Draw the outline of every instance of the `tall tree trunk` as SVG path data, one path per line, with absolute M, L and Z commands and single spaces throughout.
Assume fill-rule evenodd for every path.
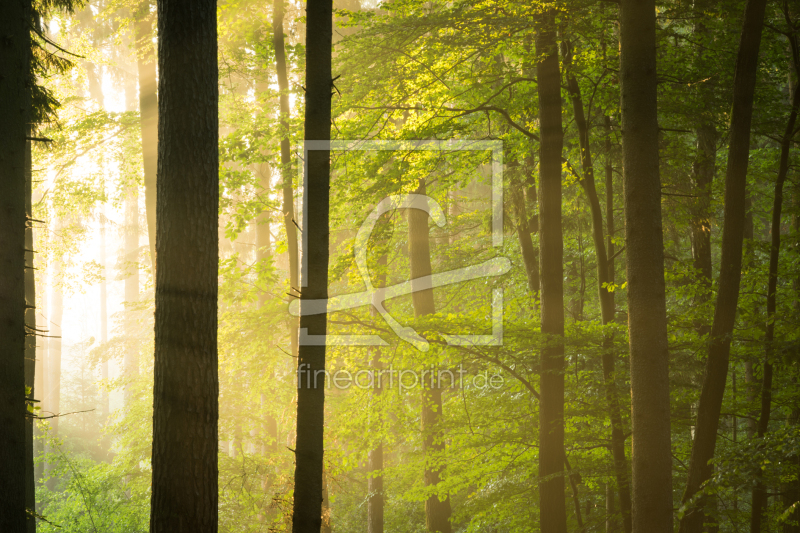
M 442 391 L 437 382 L 434 387 L 425 381 L 422 388 L 421 429 L 423 436 L 423 451 L 425 458 L 424 482 L 426 487 L 434 487 L 441 482 L 441 467 L 436 466 L 445 450 L 445 446 L 442 428 Z M 428 213 L 419 208 L 407 210 L 409 254 L 412 287 L 420 282 L 415 280 L 432 275 L 428 219 Z M 443 500 L 434 493 L 425 502 L 426 527 L 429 532 L 450 533 L 452 529 L 450 522 L 451 514 L 450 496 L 446 495 Z M 436 313 L 432 288 L 411 293 L 415 316 L 420 317 Z M 422 180 L 415 193 L 421 195 L 426 195 L 426 184 Z M 426 199 L 420 203 L 421 208 L 428 204 Z
M 299 259 L 297 234 L 294 216 L 294 195 L 292 179 L 289 122 L 291 111 L 289 103 L 289 91 L 287 62 L 285 50 L 283 21 L 284 17 L 284 0 L 274 0 L 273 11 L 273 47 L 275 51 L 276 69 L 280 94 L 279 99 L 279 104 L 281 135 L 280 151 L 282 186 L 282 206 L 284 227 L 287 239 L 287 247 L 289 258 L 289 270 L 290 294 L 299 294 Z M 298 348 L 298 329 L 297 321 L 293 320 L 290 327 L 291 343 L 291 353 L 296 357 Z
M 775 187 L 771 226 L 771 239 L 766 310 L 766 328 L 764 341 L 765 349 L 761 394 L 761 407 L 757 427 L 758 438 L 762 439 L 767 431 L 770 419 L 772 394 L 773 362 L 775 351 L 774 344 L 777 299 L 776 298 L 781 235 L 781 215 L 783 204 L 783 187 L 788 174 L 790 149 L 800 102 L 800 87 L 795 86 L 793 93 L 792 106 L 782 141 L 778 174 Z M 767 504 L 767 490 L 763 478 L 763 470 L 759 467 L 756 471 L 756 483 L 752 492 L 752 507 L 750 527 L 750 533 L 760 533 L 764 511 Z M 792 42 L 796 53 L 796 39 L 793 35 Z
M 692 499 L 712 473 L 709 463 L 714 455 L 720 414 L 728 372 L 731 337 L 735 320 L 740 283 L 745 212 L 746 180 L 749 155 L 751 118 L 766 0 L 748 0 L 746 5 L 734 79 L 729 148 L 724 205 L 724 223 L 722 240 L 720 275 L 714 317 L 710 335 L 709 350 L 698 408 L 695 436 L 693 443 L 686 488 L 682 500 L 685 503 Z M 704 520 L 704 497 L 695 502 L 681 519 L 680 533 L 700 533 Z
M 308 315 L 304 304 L 307 299 L 325 300 L 328 296 L 330 153 L 329 149 L 305 150 L 305 168 L 303 246 L 305 272 L 303 281 L 301 305 L 300 330 L 310 335 L 326 335 L 327 314 Z M 292 529 L 293 533 L 320 532 L 323 481 L 324 377 L 321 382 L 298 379 L 297 410 L 296 461 Z M 306 49 L 305 141 L 329 141 L 331 137 L 331 106 L 332 0 L 309 0 L 307 4 Z M 316 345 L 305 343 L 298 348 L 298 377 L 324 375 L 326 347 L 323 343 Z
M 670 440 L 670 409 L 667 329 L 658 145 L 656 58 L 656 16 L 654 0 L 620 0 L 620 72 L 625 213 L 625 231 L 627 262 L 629 343 L 630 357 L 632 417 L 632 496 L 631 527 L 633 532 L 672 533 L 672 466 Z
M 26 85 L 29 72 L 30 37 L 29 32 L 30 1 L 10 0 L 2 3 L 0 10 L 0 35 L 4 36 L 0 50 L 0 72 L 4 73 L 0 85 L 0 114 L 3 118 L 3 126 L 0 130 L 0 270 L 0 364 L 0 474 L 0 531 L 19 532 L 26 531 L 26 455 L 25 340 L 25 231 L 26 181 L 25 166 L 28 125 L 29 90 Z
M 539 223 L 541 313 L 541 333 L 547 337 L 547 345 L 542 349 L 540 370 L 539 457 L 539 504 L 541 533 L 567 533 L 564 469 L 564 358 L 563 243 L 561 212 L 561 193 L 563 133 L 562 128 L 559 56 L 556 41 L 555 11 L 548 9 L 541 17 L 535 40 L 536 54 L 540 58 L 537 64 L 540 132 Z
M 367 529 L 368 533 L 384 533 L 384 512 L 385 502 L 383 473 L 384 463 L 384 450 L 383 443 L 379 442 L 368 454 L 368 470 L 369 474 L 368 483 L 368 518 Z M 384 368 L 379 347 L 373 346 L 369 348 L 371 355 L 370 363 L 373 373 L 377 372 L 378 378 L 374 383 L 372 394 L 373 404 L 379 409 L 383 390 L 380 371 Z M 386 283 L 386 275 L 385 270 L 387 262 L 387 255 L 383 252 L 378 260 L 380 270 L 377 277 L 377 287 L 382 288 Z M 371 313 L 373 317 L 377 315 L 377 309 L 373 306 Z M 377 292 L 373 298 L 378 299 Z M 379 425 L 378 432 L 382 429 Z
M 124 255 L 124 267 L 127 273 L 124 283 L 124 297 L 126 304 L 129 308 L 126 312 L 128 316 L 125 321 L 126 333 L 132 334 L 135 327 L 135 321 L 132 315 L 132 305 L 139 300 L 139 232 L 138 219 L 139 215 L 138 192 L 136 187 L 131 187 L 125 198 Z M 124 390 L 124 404 L 126 408 L 130 406 L 133 398 L 133 394 L 131 382 L 139 375 L 139 355 L 137 343 L 131 340 L 126 347 L 123 363 L 125 377 L 128 383 Z
M 601 311 L 601 320 L 604 326 L 614 322 L 616 317 L 614 291 L 609 289 L 609 284 L 613 283 L 604 237 L 603 215 L 596 188 L 590 143 L 590 133 L 585 114 L 579 86 L 575 77 L 569 72 L 568 77 L 568 90 L 571 97 L 576 124 L 578 128 L 583 176 L 580 183 L 586 194 L 589 202 L 592 218 L 592 236 L 596 254 L 598 294 Z M 609 333 L 604 339 L 602 362 L 606 393 L 606 399 L 611 425 L 611 448 L 625 533 L 631 533 L 631 500 L 627 461 L 625 454 L 625 439 L 620 408 L 619 396 L 615 380 L 615 370 L 616 360 L 613 349 L 613 338 Z M 607 211 L 613 227 L 613 176 L 609 184 L 607 175 Z
M 218 157 L 218 85 L 216 0 L 158 0 L 159 72 L 158 220 L 156 286 L 152 490 L 150 532 L 155 533 L 193 533 L 216 532 L 218 519 L 218 397 L 219 393 L 217 339 L 219 162 Z
M 150 19 L 150 10 L 151 0 L 141 0 L 135 15 L 135 35 L 139 92 L 139 103 L 145 191 L 145 206 L 151 263 L 154 271 L 156 262 L 156 206 L 159 122 L 158 116 L 159 110 L 157 92 L 156 62 L 152 38 L 152 23 Z

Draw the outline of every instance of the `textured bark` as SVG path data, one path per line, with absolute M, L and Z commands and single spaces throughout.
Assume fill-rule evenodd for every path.
M 603 216 L 596 188 L 590 143 L 590 133 L 585 114 L 579 86 L 575 77 L 568 74 L 568 90 L 572 99 L 573 112 L 578 130 L 583 174 L 580 183 L 587 196 L 592 217 L 592 236 L 596 254 L 596 265 L 601 318 L 604 326 L 616 320 L 614 291 L 608 290 L 608 284 L 613 283 L 604 237 Z M 615 371 L 616 359 L 613 349 L 613 337 L 609 335 L 604 338 L 602 361 L 607 407 L 611 424 L 611 448 L 625 533 L 631 533 L 631 499 L 627 460 L 625 454 L 625 439 L 620 408 L 619 396 L 615 380 Z M 611 182 L 607 184 L 608 189 L 606 209 L 613 227 L 613 177 Z
M 29 66 L 30 39 L 28 29 L 30 3 L 22 0 L 8 0 L 0 4 L 0 68 L 0 114 L 3 118 L 3 126 L 0 130 L 0 273 L 0 386 L 0 507 L 0 531 L 17 532 L 26 531 L 26 464 L 25 339 L 25 196 L 26 188 L 25 162 L 29 96 L 25 83 Z
M 139 215 L 138 196 L 136 188 L 131 188 L 126 195 L 125 202 L 124 248 L 125 252 L 124 267 L 128 274 L 124 282 L 124 299 L 127 305 L 131 305 L 139 300 L 139 266 L 138 262 L 139 240 L 139 232 L 138 219 Z M 123 365 L 126 378 L 129 382 L 134 380 L 139 374 L 139 358 L 138 347 L 135 342 L 130 342 L 125 351 Z M 133 398 L 132 385 L 126 385 L 124 392 L 124 406 L 129 407 Z M 130 332 L 135 326 L 134 319 L 130 316 L 126 321 L 126 329 Z
M 217 311 L 218 279 L 218 84 L 216 0 L 158 0 L 159 67 L 158 200 L 156 249 L 158 260 L 156 275 L 154 394 L 151 521 L 151 533 L 217 532 L 218 502 L 218 398 Z
M 561 193 L 563 133 L 562 128 L 560 74 L 558 51 L 556 41 L 555 13 L 551 9 L 542 15 L 535 40 L 536 53 L 540 59 L 537 64 L 540 132 L 539 223 L 541 314 L 541 331 L 547 338 L 547 345 L 542 349 L 540 374 L 539 453 L 539 502 L 540 528 L 542 533 L 565 533 L 567 529 L 564 470 L 564 358 L 563 243 L 561 212 Z
M 156 258 L 156 207 L 159 121 L 158 116 L 159 110 L 157 92 L 156 62 L 152 38 L 152 25 L 149 8 L 152 0 L 141 0 L 136 14 L 135 35 L 139 92 L 139 103 L 145 191 L 145 206 L 151 263 L 155 270 Z
M 326 335 L 327 314 L 306 314 L 304 302 L 308 299 L 327 299 L 328 294 L 330 150 L 311 150 L 306 152 L 304 203 L 303 249 L 305 269 L 302 289 L 300 327 L 310 335 Z M 325 387 L 324 379 L 298 380 L 297 410 L 296 459 L 292 529 L 293 533 L 319 532 L 322 524 L 321 509 L 323 485 L 324 407 Z M 307 4 L 306 49 L 305 140 L 329 141 L 331 133 L 331 102 L 332 0 L 310 0 Z M 303 344 L 298 348 L 298 376 L 324 377 L 326 346 Z
M 273 11 L 273 47 L 275 51 L 276 69 L 280 94 L 279 101 L 280 123 L 282 134 L 280 147 L 282 186 L 282 206 L 284 227 L 287 239 L 287 248 L 289 259 L 289 272 L 290 294 L 296 294 L 299 287 L 299 257 L 297 232 L 294 217 L 294 193 L 293 189 L 290 144 L 289 121 L 290 115 L 288 73 L 285 49 L 283 24 L 284 16 L 284 0 L 274 0 Z M 293 321 L 290 327 L 291 343 L 291 353 L 296 356 L 298 348 L 297 340 L 298 330 L 297 321 Z
M 421 428 L 423 436 L 423 451 L 425 458 L 424 482 L 426 487 L 435 487 L 441 480 L 441 468 L 435 464 L 441 457 L 445 449 L 444 437 L 441 429 L 442 417 L 442 389 L 438 386 L 432 386 L 425 380 L 422 389 Z M 410 264 L 412 288 L 416 279 L 432 275 L 428 218 L 428 214 L 420 209 L 411 209 L 407 211 L 408 221 L 409 257 Z M 450 533 L 452 529 L 450 524 L 451 510 L 449 494 L 442 500 L 436 495 L 430 495 L 425 503 L 426 528 L 429 532 Z M 432 288 L 411 293 L 415 315 L 419 317 L 436 313 Z M 426 195 L 426 186 L 423 180 L 416 190 L 416 194 Z
M 672 472 L 670 440 L 670 402 L 663 243 L 661 212 L 658 140 L 655 20 L 655 1 L 622 0 L 620 6 L 620 72 L 625 214 L 625 232 L 627 263 L 629 348 L 630 352 L 632 418 L 632 499 L 631 526 L 633 532 L 672 533 Z
M 766 0 L 747 0 L 734 78 L 729 148 L 724 205 L 724 223 L 722 239 L 720 275 L 714 317 L 710 335 L 709 350 L 698 408 L 695 437 L 693 443 L 686 488 L 682 500 L 685 504 L 696 495 L 701 486 L 711 475 L 710 461 L 714 455 L 720 414 L 728 372 L 731 337 L 735 320 L 740 285 L 745 208 L 746 180 L 749 154 L 753 100 L 756 84 L 759 50 L 766 4 Z M 704 519 L 704 497 L 697 502 L 689 507 L 680 524 L 680 533 L 700 533 Z
M 800 102 L 800 91 L 796 85 L 793 92 L 792 106 L 782 141 L 778 174 L 775 186 L 771 225 L 771 239 L 766 310 L 766 328 L 764 341 L 765 349 L 761 394 L 761 407 L 757 427 L 757 434 L 759 439 L 763 438 L 768 429 L 771 410 L 773 370 L 773 361 L 775 357 L 775 349 L 774 344 L 777 298 L 776 298 L 781 237 L 781 216 L 783 204 L 783 188 L 788 174 L 790 149 Z M 763 479 L 763 470 L 759 467 L 756 471 L 756 483 L 752 492 L 752 506 L 750 528 L 750 533 L 760 533 L 765 509 L 767 505 L 767 488 Z

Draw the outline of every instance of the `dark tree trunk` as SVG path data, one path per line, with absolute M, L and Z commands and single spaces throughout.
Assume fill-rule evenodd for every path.
M 547 338 L 547 345 L 542 349 L 540 374 L 539 453 L 539 503 L 541 533 L 567 533 L 564 469 L 564 358 L 563 243 L 561 212 L 561 167 L 563 141 L 559 58 L 556 40 L 555 13 L 550 9 L 541 16 L 535 42 L 536 53 L 540 59 L 537 63 L 540 131 L 539 224 L 541 312 L 541 331 Z
M 25 362 L 26 335 L 25 324 L 25 234 L 26 178 L 25 167 L 28 124 L 29 91 L 26 85 L 29 69 L 30 39 L 28 27 L 30 2 L 22 0 L 9 0 L 2 3 L 0 10 L 0 33 L 3 37 L 0 52 L 0 114 L 4 119 L 0 132 L 0 253 L 0 347 L 0 450 L 0 531 L 17 532 L 26 531 L 26 506 L 27 440 L 25 387 L 26 383 Z
M 622 0 L 620 6 L 620 72 L 627 268 L 632 417 L 632 503 L 631 522 L 632 532 L 672 533 L 672 468 L 670 441 L 670 406 L 667 331 L 658 142 L 655 15 L 655 1 Z
M 579 86 L 575 77 L 568 74 L 568 90 L 571 97 L 576 124 L 578 128 L 583 176 L 580 183 L 586 194 L 589 202 L 592 218 L 592 236 L 596 254 L 598 290 L 602 324 L 606 325 L 615 321 L 615 307 L 614 290 L 608 290 L 608 284 L 613 283 L 604 237 L 603 216 L 596 188 L 590 143 L 590 137 Z M 631 533 L 631 499 L 627 460 L 625 454 L 625 439 L 620 408 L 619 396 L 615 380 L 615 370 L 616 360 L 613 349 L 613 336 L 607 335 L 604 339 L 602 362 L 606 393 L 607 407 L 611 424 L 611 448 L 625 533 Z M 613 177 L 606 176 L 608 192 L 606 208 L 613 228 Z
M 279 103 L 281 134 L 280 152 L 281 156 L 282 200 L 283 221 L 287 239 L 287 247 L 289 258 L 289 272 L 290 294 L 297 295 L 299 287 L 298 279 L 299 273 L 299 260 L 297 232 L 294 217 L 294 193 L 293 189 L 290 144 L 289 121 L 290 115 L 288 73 L 285 49 L 283 24 L 284 16 L 284 0 L 274 0 L 273 11 L 273 45 L 275 52 L 277 76 L 280 94 Z M 297 321 L 293 320 L 290 327 L 291 343 L 291 353 L 296 356 L 298 347 L 297 340 L 298 336 Z
M 200 533 L 217 531 L 218 504 L 218 367 L 217 344 L 218 246 L 218 85 L 216 0 L 158 0 L 159 68 L 159 113 L 157 253 L 155 327 L 153 471 L 150 532 L 155 533 Z
M 155 270 L 156 258 L 156 208 L 158 149 L 159 122 L 158 117 L 159 110 L 157 92 L 156 61 L 152 41 L 152 25 L 149 8 L 152 0 L 142 0 L 135 15 L 135 35 L 139 92 L 139 100 L 145 195 L 145 208 L 151 260 L 151 265 Z
M 296 461 L 292 529 L 293 533 L 319 532 L 322 524 L 321 509 L 323 487 L 324 379 L 326 346 L 304 343 L 298 347 L 298 377 L 308 376 L 323 379 L 298 380 L 297 411 Z M 304 268 L 301 306 L 300 329 L 309 335 L 326 335 L 327 314 L 308 315 L 304 303 L 307 299 L 325 300 L 328 296 L 330 153 L 329 149 L 305 150 L 306 172 L 303 237 Z M 331 133 L 331 108 L 332 0 L 310 0 L 307 4 L 306 51 L 305 141 L 329 141 Z
M 444 454 L 445 446 L 441 427 L 442 421 L 442 391 L 438 383 L 434 387 L 425 381 L 422 388 L 421 428 L 423 435 L 423 450 L 426 460 L 424 475 L 425 487 L 437 486 L 441 480 L 441 468 L 433 465 Z M 429 237 L 428 214 L 420 209 L 409 209 L 407 213 L 408 221 L 409 253 L 412 287 L 418 278 L 424 278 L 432 274 Z M 431 495 L 425 502 L 426 527 L 429 532 L 450 533 L 452 529 L 450 524 L 451 508 L 449 496 L 445 495 L 443 500 L 436 495 Z M 415 315 L 419 317 L 436 313 L 433 292 L 431 288 L 411 293 Z M 416 190 L 416 194 L 426 195 L 426 186 L 424 180 Z
M 768 429 L 771 409 L 773 370 L 773 361 L 775 354 L 774 343 L 776 314 L 776 297 L 781 235 L 781 216 L 783 204 L 783 188 L 788 174 L 790 149 L 800 102 L 800 87 L 795 86 L 793 93 L 792 106 L 784 135 L 782 139 L 778 174 L 775 187 L 771 226 L 771 239 L 766 310 L 766 328 L 764 341 L 765 349 L 761 393 L 761 407 L 757 427 L 757 434 L 759 439 L 763 438 Z M 756 468 L 756 483 L 752 492 L 752 507 L 750 527 L 750 533 L 760 533 L 764 511 L 767 504 L 767 488 L 764 482 L 762 468 Z M 796 50 L 796 39 L 793 38 L 793 45 Z
M 751 118 L 766 0 L 748 0 L 746 5 L 734 79 L 729 148 L 724 205 L 724 222 L 721 251 L 720 277 L 703 383 L 699 402 L 695 433 L 686 488 L 682 500 L 685 503 L 692 499 L 712 472 L 709 462 L 714 456 L 720 414 L 728 372 L 731 338 L 736 314 L 740 283 L 745 212 L 746 180 L 749 155 Z M 680 533 L 700 533 L 704 522 L 703 497 L 695 504 L 690 506 L 680 523 Z

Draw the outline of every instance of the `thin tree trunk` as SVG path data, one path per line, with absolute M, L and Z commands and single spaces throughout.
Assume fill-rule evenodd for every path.
M 579 86 L 571 72 L 568 76 L 568 90 L 571 97 L 576 124 L 578 128 L 583 176 L 580 183 L 586 194 L 589 202 L 592 218 L 592 236 L 596 254 L 596 264 L 598 288 L 602 325 L 613 323 L 616 317 L 614 291 L 609 289 L 609 285 L 613 283 L 604 237 L 603 216 L 596 188 L 590 143 L 590 137 Z M 613 337 L 607 334 L 604 339 L 602 360 L 607 406 L 611 423 L 611 450 L 613 458 L 625 533 L 631 533 L 631 499 L 627 460 L 625 454 L 625 439 L 620 408 L 619 396 L 615 380 L 615 370 L 616 360 L 613 349 Z M 607 212 L 613 228 L 613 179 L 607 175 Z
M 326 349 L 324 343 L 316 344 L 302 343 L 298 349 L 298 377 L 311 376 L 312 380 L 298 379 L 297 409 L 296 460 L 292 528 L 293 533 L 320 532 L 323 483 L 324 410 L 325 386 L 324 380 Z M 303 247 L 305 269 L 302 289 L 300 328 L 302 332 L 315 336 L 327 334 L 327 314 L 308 314 L 305 303 L 307 299 L 326 300 L 328 295 L 330 151 L 326 148 L 305 151 L 305 167 Z M 306 49 L 305 141 L 329 141 L 331 137 L 331 98 L 332 0 L 309 0 L 307 4 Z M 324 377 L 317 383 L 318 374 Z
M 150 19 L 150 0 L 141 0 L 135 15 L 135 40 L 136 44 L 142 150 L 144 170 L 145 206 L 151 263 L 154 271 L 156 262 L 156 209 L 158 149 L 159 122 L 158 115 L 159 110 L 157 92 L 156 62 L 152 40 L 152 23 Z
M 384 533 L 384 508 L 385 504 L 383 470 L 384 466 L 384 450 L 383 443 L 379 442 L 368 454 L 368 521 L 367 525 L 368 533 Z M 383 391 L 380 373 L 383 367 L 380 348 L 376 346 L 369 347 L 372 356 L 370 363 L 373 373 L 377 373 L 378 379 L 375 380 L 372 395 L 373 404 L 379 408 Z M 377 277 L 377 287 L 381 288 L 385 286 L 386 280 L 386 272 L 387 256 L 383 252 L 378 260 L 380 270 Z M 377 310 L 373 306 L 371 313 L 373 317 L 377 315 Z M 383 429 L 379 425 L 378 432 Z M 373 297 L 377 300 L 378 294 Z
M 426 487 L 434 487 L 441 482 L 441 467 L 436 466 L 445 450 L 444 438 L 441 427 L 442 421 L 442 391 L 437 382 L 433 387 L 423 379 L 422 396 L 421 427 L 423 438 L 423 451 L 425 458 L 424 482 Z M 424 278 L 432 275 L 428 218 L 428 214 L 420 208 L 408 209 L 408 229 L 409 255 L 412 286 L 419 283 L 418 278 Z M 426 525 L 428 532 L 451 533 L 451 505 L 448 494 L 442 499 L 434 493 L 425 502 Z M 420 317 L 436 313 L 432 288 L 411 293 L 415 316 Z M 425 181 L 421 181 L 415 194 L 426 195 Z
M 26 178 L 25 167 L 28 126 L 29 91 L 26 84 L 29 69 L 30 39 L 28 27 L 30 14 L 30 3 L 22 0 L 9 0 L 2 3 L 0 10 L 0 35 L 4 36 L 0 51 L 0 72 L 4 73 L 0 87 L 0 114 L 3 118 L 3 126 L 0 130 L 0 241 L 0 339 L 0 442 L 0 531 L 19 532 L 26 531 L 26 439 L 25 362 L 25 234 Z
M 532 235 L 536 230 L 529 217 L 523 189 L 523 183 L 519 180 L 520 176 L 515 176 L 519 182 L 512 184 L 512 198 L 517 220 L 517 232 L 528 284 L 528 289 L 531 294 L 536 294 L 539 290 L 539 271 L 538 258 L 533 245 Z M 519 172 L 521 169 L 517 162 L 513 162 L 508 165 L 508 170 Z
M 273 11 L 273 45 L 275 52 L 277 76 L 280 94 L 279 101 L 281 136 L 280 150 L 281 162 L 282 192 L 282 206 L 284 227 L 287 239 L 287 247 L 289 258 L 289 270 L 290 294 L 298 295 L 299 259 L 297 232 L 294 217 L 294 195 L 292 179 L 289 122 L 290 117 L 288 73 L 285 49 L 283 24 L 284 16 L 284 0 L 274 0 Z M 298 320 L 293 320 L 290 327 L 291 343 L 291 353 L 296 357 L 298 348 Z
M 156 286 L 152 489 L 150 531 L 154 533 L 209 533 L 218 531 L 218 397 L 219 391 L 217 341 L 219 164 L 218 157 L 218 102 L 217 17 L 215 0 L 158 0 L 159 72 L 158 220 Z
M 670 409 L 667 329 L 658 145 L 655 1 L 620 0 L 620 72 L 625 210 L 625 231 L 627 262 L 629 343 L 630 355 L 632 419 L 632 484 L 631 529 L 636 532 L 672 533 L 672 465 L 670 441 Z
M 541 314 L 541 333 L 547 337 L 547 345 L 542 349 L 540 374 L 539 453 L 539 505 L 541 533 L 567 533 L 564 470 L 564 355 L 563 242 L 561 212 L 561 165 L 563 142 L 559 58 L 556 43 L 555 12 L 550 8 L 541 17 L 535 41 L 536 54 L 540 58 L 537 64 L 540 132 L 540 204 L 539 219 Z
M 757 427 L 758 438 L 762 440 L 768 429 L 771 409 L 773 370 L 773 362 L 775 351 L 774 344 L 777 298 L 778 264 L 780 251 L 781 231 L 781 216 L 783 204 L 783 187 L 788 174 L 790 149 L 800 102 L 800 90 L 796 85 L 793 92 L 792 106 L 784 135 L 782 139 L 779 168 L 775 187 L 771 226 L 771 240 L 766 308 L 767 316 L 764 342 L 765 348 L 761 394 L 761 407 Z M 763 478 L 763 470 L 759 467 L 756 471 L 756 483 L 752 492 L 752 507 L 750 527 L 750 533 L 760 533 L 763 519 L 763 514 L 767 504 L 767 490 Z M 792 44 L 797 54 L 796 39 L 793 35 Z
M 719 419 L 727 378 L 732 331 L 735 321 L 741 273 L 747 171 L 749 155 L 751 122 L 761 37 L 766 4 L 766 0 L 748 0 L 745 9 L 743 28 L 739 48 L 734 79 L 729 148 L 724 205 L 724 223 L 722 240 L 720 275 L 714 317 L 710 335 L 709 350 L 698 408 L 695 437 L 693 443 L 686 488 L 682 500 L 685 504 L 695 496 L 712 472 L 709 462 L 714 456 Z M 700 533 L 704 520 L 704 498 L 700 498 L 687 511 L 680 523 L 680 533 Z

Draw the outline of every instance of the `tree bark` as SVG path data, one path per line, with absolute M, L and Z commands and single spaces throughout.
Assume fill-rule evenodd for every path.
M 598 290 L 602 325 L 608 325 L 616 320 L 614 291 L 609 289 L 609 284 L 613 283 L 604 237 L 603 216 L 596 188 L 590 143 L 590 133 L 584 110 L 580 89 L 575 77 L 570 73 L 568 77 L 568 89 L 572 102 L 574 115 L 579 134 L 583 175 L 580 183 L 587 196 L 592 217 L 592 236 L 596 254 L 596 263 Z M 606 399 L 611 425 L 611 448 L 625 533 L 631 533 L 631 501 L 627 459 L 625 455 L 625 439 L 618 392 L 615 380 L 615 370 L 616 360 L 613 349 L 613 336 L 605 335 L 603 346 L 602 365 L 606 391 Z M 613 177 L 607 176 L 607 211 L 613 228 Z
M 686 488 L 682 500 L 685 504 L 692 499 L 712 473 L 709 462 L 714 456 L 719 419 L 728 372 L 731 337 L 736 315 L 741 273 L 747 170 L 748 165 L 753 101 L 756 84 L 759 50 L 766 4 L 766 0 L 748 0 L 746 5 L 734 79 L 729 148 L 724 205 L 724 223 L 722 241 L 720 275 L 714 317 L 710 335 L 709 350 L 698 408 L 695 437 L 693 443 Z M 689 507 L 680 524 L 680 533 L 700 533 L 704 522 L 703 497 Z
M 25 366 L 25 235 L 26 177 L 25 172 L 26 138 L 28 131 L 29 90 L 26 86 L 29 71 L 30 43 L 29 28 L 30 1 L 10 0 L 2 3 L 0 10 L 0 34 L 3 38 L 0 48 L 0 70 L 3 74 L 0 84 L 0 114 L 3 118 L 3 126 L 0 130 L 0 268 L 0 340 L 0 434 L 0 531 L 19 532 L 26 531 L 26 447 L 27 441 L 25 387 L 26 383 Z
M 151 266 L 155 271 L 156 257 L 156 207 L 159 122 L 158 115 L 159 110 L 157 92 L 156 62 L 152 40 L 152 29 L 149 11 L 151 0 L 141 0 L 135 15 L 135 35 L 139 92 L 139 100 L 145 195 L 145 207 L 151 262 Z
M 766 328 L 764 341 L 765 349 L 761 394 L 761 407 L 757 427 L 758 438 L 762 440 L 768 429 L 771 410 L 773 370 L 773 361 L 775 353 L 774 344 L 777 298 L 778 264 L 780 252 L 781 230 L 781 216 L 783 204 L 783 188 L 788 174 L 790 149 L 800 102 L 800 87 L 795 86 L 793 93 L 792 106 L 782 141 L 778 174 L 775 186 L 771 225 L 771 239 L 766 310 Z M 764 511 L 767 504 L 767 490 L 763 478 L 763 470 L 759 467 L 756 471 L 756 483 L 752 492 L 752 507 L 750 527 L 750 533 L 760 533 Z M 796 38 L 792 37 L 792 43 L 797 53 Z
M 620 0 L 620 73 L 625 213 L 625 231 L 627 263 L 628 305 L 632 416 L 632 495 L 631 527 L 634 532 L 672 533 L 672 467 L 670 441 L 670 409 L 667 328 L 660 188 L 657 107 L 655 1 Z
M 561 193 L 563 133 L 562 128 L 560 74 L 558 51 L 556 41 L 555 11 L 547 10 L 541 17 L 535 40 L 536 54 L 540 58 L 537 64 L 540 132 L 539 222 L 541 317 L 541 332 L 546 338 L 546 346 L 542 349 L 540 373 L 539 454 L 539 502 L 540 528 L 542 533 L 567 533 L 564 469 L 564 357 L 563 242 L 561 212 Z
M 296 460 L 292 529 L 293 533 L 319 532 L 322 524 L 321 510 L 323 481 L 325 366 L 326 346 L 303 343 L 298 348 L 298 378 L 309 376 L 314 379 L 298 379 L 297 413 Z M 327 314 L 309 315 L 304 304 L 306 300 L 325 300 L 328 296 L 330 150 L 305 150 L 305 169 L 303 247 L 305 271 L 302 288 L 300 330 L 310 335 L 326 335 Z M 305 141 L 329 141 L 331 137 L 331 104 L 332 0 L 310 0 L 307 4 L 306 48 Z M 317 383 L 318 374 L 324 378 Z
M 218 504 L 218 366 L 217 341 L 218 251 L 218 206 L 219 202 L 217 21 L 216 0 L 158 0 L 159 68 L 159 111 L 157 252 L 155 326 L 153 472 L 150 532 L 155 533 L 200 533 L 217 531 Z
M 437 382 L 433 387 L 423 379 L 422 393 L 421 426 L 423 437 L 423 451 L 425 458 L 424 482 L 426 487 L 434 487 L 441 482 L 441 467 L 436 465 L 445 449 L 444 436 L 441 428 L 442 422 L 442 391 Z M 428 214 L 420 209 L 407 210 L 409 253 L 412 286 L 419 282 L 414 280 L 432 275 L 428 218 Z M 435 494 L 428 497 L 425 503 L 426 526 L 429 532 L 450 533 L 452 529 L 450 522 L 451 510 L 449 494 L 442 500 Z M 412 301 L 416 318 L 436 313 L 432 287 L 412 293 Z M 425 182 L 421 181 L 415 194 L 426 195 Z
M 282 185 L 282 206 L 284 227 L 287 239 L 287 249 L 289 257 L 289 269 L 290 295 L 296 295 L 299 288 L 299 258 L 297 232 L 295 224 L 293 178 L 291 162 L 289 122 L 291 113 L 289 102 L 289 91 L 287 61 L 285 50 L 283 21 L 284 17 L 284 0 L 274 0 L 273 11 L 273 47 L 275 51 L 276 69 L 280 94 L 279 101 L 281 136 L 280 150 Z M 298 320 L 293 320 L 290 327 L 291 343 L 291 353 L 296 357 L 298 348 L 297 340 L 298 330 Z

